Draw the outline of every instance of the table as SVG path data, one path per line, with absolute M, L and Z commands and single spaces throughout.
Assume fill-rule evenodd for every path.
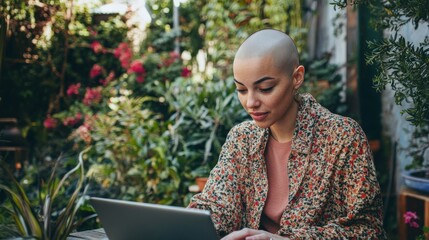
M 72 233 L 67 239 L 68 240 L 108 240 L 107 236 L 103 228 L 99 228 L 99 229 L 90 230 L 79 232 Z
M 405 188 L 400 191 L 398 206 L 398 215 L 399 239 L 415 239 L 418 234 L 420 229 L 415 229 L 408 226 L 404 221 L 403 214 L 408 211 L 416 212 L 420 220 L 420 225 L 429 226 L 429 193 L 420 192 L 407 188 Z

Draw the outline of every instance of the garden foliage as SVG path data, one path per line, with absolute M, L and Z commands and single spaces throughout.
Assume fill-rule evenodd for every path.
M 416 127 L 413 134 L 408 151 L 413 158 L 413 163 L 407 168 L 417 168 L 429 164 L 423 162 L 423 156 L 425 151 L 429 151 L 429 91 L 429 54 L 429 36 L 425 36 L 420 42 L 413 42 L 399 30 L 408 23 L 416 29 L 420 26 L 427 27 L 429 23 L 429 1 L 411 0 L 412 1 L 396 0 L 377 1 L 375 0 L 362 0 L 358 1 L 336 0 L 332 4 L 339 7 L 345 7 L 351 4 L 361 4 L 367 6 L 370 10 L 374 17 L 372 24 L 377 29 L 385 30 L 388 35 L 382 41 L 373 41 L 369 43 L 370 50 L 367 54 L 367 63 L 378 66 L 378 74 L 373 80 L 375 88 L 380 91 L 383 90 L 388 86 L 392 88 L 394 95 L 395 103 L 404 107 L 402 113 L 407 121 Z
M 81 152 L 78 159 L 78 163 L 64 174 L 60 179 L 56 172 L 60 162 L 60 158 L 54 165 L 49 178 L 46 182 L 41 182 L 37 192 L 38 202 L 30 198 L 25 189 L 24 185 L 20 184 L 7 167 L 2 161 L 2 180 L 9 182 L 8 186 L 0 183 L 0 190 L 5 191 L 8 201 L 2 205 L 4 215 L 12 220 L 2 222 L 0 226 L 0 237 L 3 238 L 15 236 L 21 236 L 44 240 L 54 239 L 59 240 L 67 238 L 71 232 L 84 222 L 95 215 L 78 218 L 78 211 L 85 202 L 85 190 L 82 191 L 84 184 L 83 152 Z M 75 184 L 72 176 L 77 175 Z M 70 195 L 69 198 L 65 198 L 66 195 Z M 69 190 L 70 194 L 64 193 Z
M 141 41 L 129 38 L 129 32 L 135 28 L 128 20 L 131 12 L 121 16 L 113 16 L 100 20 L 101 16 L 93 15 L 84 7 L 72 5 L 72 0 L 58 0 L 42 6 L 33 5 L 28 9 L 11 0 L 5 3 L 28 14 L 22 21 L 13 22 L 17 26 L 27 21 L 33 21 L 37 27 L 26 26 L 32 41 L 25 44 L 30 47 L 26 50 L 33 60 L 22 63 L 8 61 L 4 64 L 12 70 L 2 74 L 12 89 L 19 89 L 18 106 L 23 112 L 19 117 L 23 121 L 27 139 L 34 144 L 33 161 L 26 169 L 31 169 L 31 165 L 43 164 L 48 157 L 63 151 L 70 156 L 90 146 L 84 161 L 86 176 L 91 183 L 88 194 L 107 197 L 174 205 L 186 205 L 192 195 L 188 190 L 197 175 L 208 175 L 208 170 L 216 164 L 220 149 L 230 128 L 235 124 L 246 119 L 246 114 L 237 99 L 232 78 L 232 63 L 234 51 L 243 40 L 256 30 L 269 27 L 288 32 L 295 40 L 301 52 L 305 52 L 306 25 L 302 18 L 303 6 L 290 1 L 190 1 L 181 5 L 180 32 L 172 31 L 172 1 L 150 0 L 147 5 L 153 18 L 145 33 L 145 39 Z M 344 112 L 345 108 L 338 95 L 342 88 L 336 66 L 328 64 L 328 59 L 313 60 L 302 59 L 308 70 L 305 91 L 310 91 L 330 109 L 336 112 Z M 181 52 L 174 52 L 174 41 L 179 37 Z M 14 37 L 19 38 L 19 31 L 11 27 Z M 46 35 L 47 27 L 54 34 Z M 18 79 L 14 84 L 10 79 Z M 324 91 L 319 91 L 321 85 Z
M 373 79 L 374 85 L 378 90 L 384 90 L 386 86 L 391 86 L 393 90 L 396 104 L 406 106 L 404 111 L 402 112 L 410 123 L 418 127 L 424 127 L 429 125 L 429 86 L 427 83 L 429 80 L 429 36 L 425 36 L 423 40 L 417 43 L 407 40 L 406 36 L 401 35 L 399 31 L 404 25 L 410 23 L 416 29 L 420 26 L 428 26 L 429 22 L 429 1 L 425 0 L 398 0 L 388 0 L 384 1 L 370 0 L 351 1 L 343 0 L 336 0 L 332 4 L 339 7 L 345 7 L 349 4 L 361 4 L 367 6 L 375 17 L 371 22 L 374 28 L 388 31 L 394 33 L 382 40 L 370 42 L 370 51 L 367 55 L 367 62 L 370 64 L 378 65 L 379 71 L 377 76 Z M 405 105 L 404 102 L 411 102 L 412 104 Z

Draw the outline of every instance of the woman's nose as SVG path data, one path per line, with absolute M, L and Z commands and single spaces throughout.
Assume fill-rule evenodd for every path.
M 260 102 L 256 95 L 253 93 L 249 92 L 247 97 L 246 106 L 248 108 L 255 108 L 259 106 L 260 104 Z

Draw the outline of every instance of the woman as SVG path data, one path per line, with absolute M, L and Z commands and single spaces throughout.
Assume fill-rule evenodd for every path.
M 224 240 L 239 239 L 315 239 L 338 238 L 386 238 L 382 225 L 382 201 L 370 150 L 366 137 L 359 125 L 351 119 L 333 114 L 323 107 L 310 95 L 296 93 L 304 80 L 305 69 L 299 62 L 298 52 L 291 38 L 282 32 L 268 29 L 253 33 L 238 49 L 233 63 L 234 78 L 240 102 L 253 119 L 235 126 L 230 132 L 222 149 L 218 163 L 214 168 L 202 193 L 195 195 L 192 199 L 189 207 L 210 210 L 217 230 Z

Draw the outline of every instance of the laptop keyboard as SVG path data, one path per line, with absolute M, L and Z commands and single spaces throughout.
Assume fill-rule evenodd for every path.
M 108 240 L 108 238 L 104 230 L 105 229 L 100 228 L 100 229 L 91 230 L 79 232 L 71 233 L 67 240 Z

